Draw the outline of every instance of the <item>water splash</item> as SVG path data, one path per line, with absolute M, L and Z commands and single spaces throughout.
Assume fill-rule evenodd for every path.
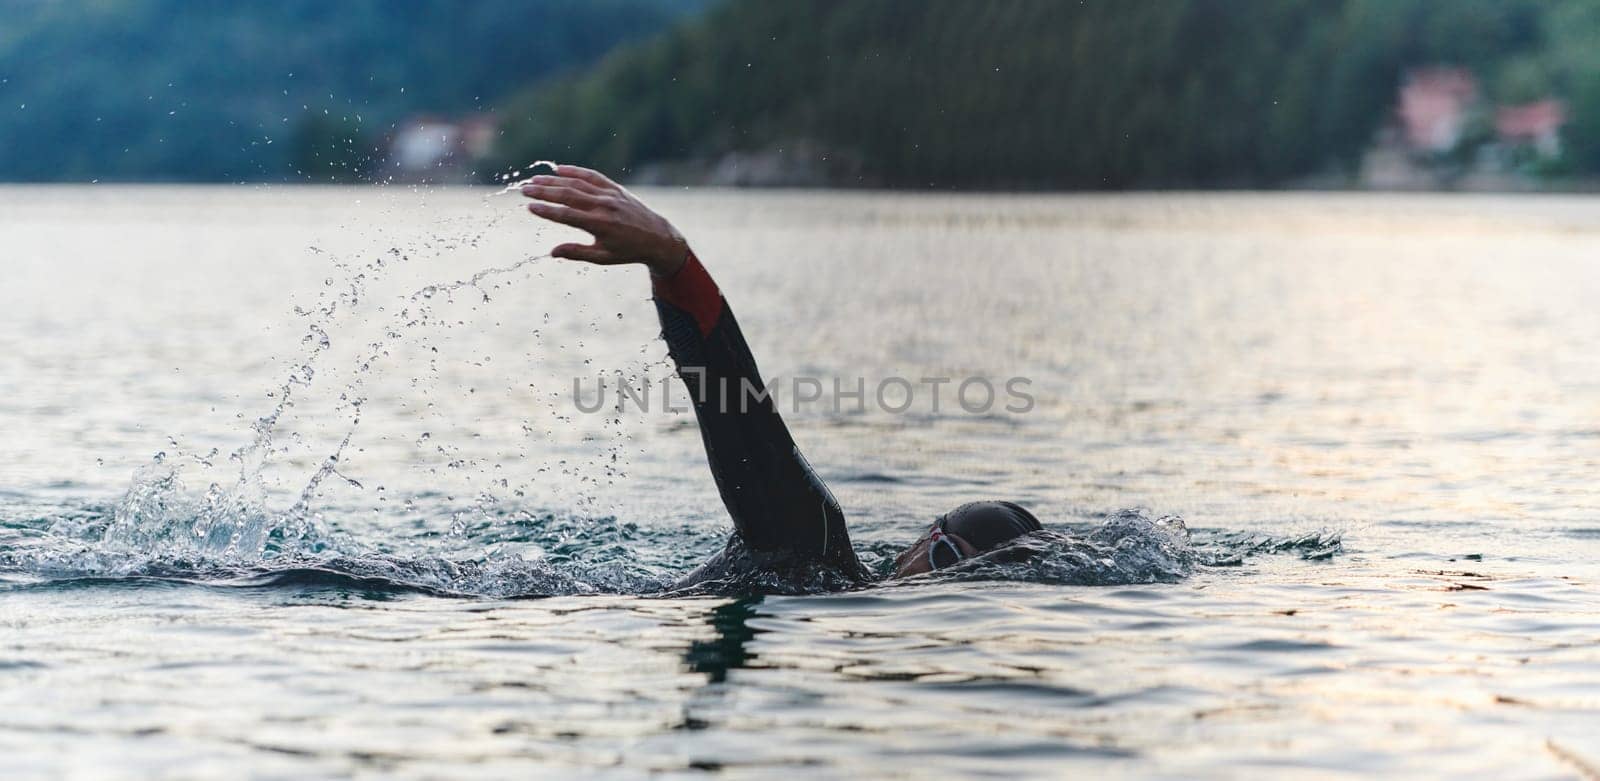
M 1182 581 L 1192 573 L 1197 559 L 1188 528 L 1178 516 L 1153 517 L 1143 508 L 1118 511 L 1085 534 L 1048 529 L 1028 535 L 1003 549 L 931 575 L 939 579 L 1021 581 L 1062 585 L 1101 586 Z
M 131 497 L 114 506 L 60 514 L 41 525 L 0 522 L 0 582 L 13 588 L 160 581 L 227 587 L 331 588 L 364 592 L 417 592 L 458 596 L 516 597 L 657 592 L 666 587 L 677 564 L 621 545 L 671 549 L 683 545 L 610 518 L 584 518 L 546 513 L 528 513 L 493 528 L 477 528 L 461 547 L 477 552 L 473 555 L 396 555 L 359 541 L 358 536 L 304 527 L 311 535 L 294 540 L 279 526 L 252 524 L 234 508 L 215 503 L 215 494 L 193 498 L 171 473 L 137 480 Z M 599 543 L 582 551 L 572 550 L 573 537 Z
M 1242 565 L 1249 557 L 1262 554 L 1293 554 L 1306 561 L 1323 561 L 1343 552 L 1343 534 L 1333 530 L 1323 529 L 1284 537 L 1280 537 L 1253 532 L 1221 532 L 1210 537 L 1197 551 L 1206 566 L 1229 567 Z
M 483 508 L 460 526 L 450 549 L 427 555 L 398 555 L 363 541 L 386 536 L 376 529 L 353 533 L 311 525 L 250 524 L 248 511 L 226 503 L 214 489 L 197 498 L 186 492 L 174 473 L 153 468 L 119 505 L 62 513 L 32 526 L 0 519 L 0 581 L 29 587 L 154 580 L 249 588 L 327 588 L 364 593 L 408 592 L 499 598 L 596 594 L 719 595 L 820 593 L 858 587 L 823 569 L 789 572 L 734 568 L 723 577 L 671 591 L 673 582 L 721 547 L 728 530 L 708 522 L 645 528 L 610 517 Z M 1179 517 L 1152 517 L 1146 510 L 1123 510 L 1088 530 L 1046 529 L 1000 551 L 939 572 L 884 584 L 910 586 L 932 582 L 1009 581 L 1071 586 L 1107 586 L 1179 582 L 1202 566 L 1227 566 L 1231 558 L 1321 550 L 1338 536 L 1327 531 L 1280 539 L 1225 531 L 1197 543 Z M 448 505 L 411 506 L 410 515 L 442 518 Z M 877 570 L 886 577 L 894 550 L 886 544 L 876 557 Z M 384 517 L 384 528 L 407 525 Z M 410 550 L 415 537 L 395 541 Z
M 160 562 L 182 562 L 179 571 L 284 563 L 333 552 L 328 525 L 318 505 L 319 493 L 330 480 L 360 489 L 361 480 L 340 470 L 362 421 L 367 380 L 394 347 L 449 323 L 434 311 L 439 301 L 451 301 L 455 291 L 473 290 L 480 301 L 487 302 L 499 279 L 515 274 L 549 255 L 530 255 L 510 264 L 488 267 L 461 278 L 427 284 L 398 297 L 398 304 L 375 308 L 388 314 L 378 324 L 381 335 L 359 348 L 351 360 L 333 367 L 351 374 L 342 387 L 324 369 L 337 344 L 345 320 L 358 311 L 376 282 L 418 258 L 442 255 L 477 244 L 505 218 L 496 213 L 486 221 L 474 217 L 465 232 L 431 236 L 353 262 L 314 245 L 308 251 L 329 261 L 331 271 L 311 304 L 293 306 L 293 315 L 304 321 L 297 355 L 288 360 L 283 379 L 264 393 L 272 406 L 251 420 L 244 443 L 228 454 L 237 471 L 232 478 L 205 482 L 205 491 L 193 494 L 184 483 L 185 466 L 211 467 L 218 450 L 202 455 L 186 454 L 175 438 L 169 438 L 169 448 L 136 473 L 124 495 L 111 512 L 93 523 L 67 517 L 43 532 L 44 542 L 57 537 L 61 550 L 50 551 L 47 544 L 29 544 L 26 572 L 84 575 L 140 573 Z M 289 507 L 273 507 L 265 476 L 270 467 L 292 470 L 292 464 L 280 456 L 307 444 L 296 430 L 285 431 L 285 420 L 313 387 L 320 384 L 336 396 L 331 419 L 344 422 L 342 431 L 293 493 Z M 479 496 L 476 511 L 483 515 L 499 500 Z
M 553 174 L 558 167 L 558 163 L 547 160 L 539 160 L 531 163 L 526 167 L 527 177 L 523 177 L 524 169 L 517 169 L 496 177 L 505 183 L 502 189 L 492 194 L 496 196 L 516 193 L 520 195 L 520 190 L 534 176 L 533 169 L 546 166 Z

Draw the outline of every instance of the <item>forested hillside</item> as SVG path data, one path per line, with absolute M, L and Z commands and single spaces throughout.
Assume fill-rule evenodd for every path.
M 369 178 L 403 117 L 433 114 L 459 124 L 483 113 L 498 123 L 493 159 L 474 158 L 469 169 L 484 177 L 542 158 L 581 160 L 637 178 L 706 182 L 731 169 L 755 182 L 911 187 L 1078 188 L 1261 186 L 1348 175 L 1394 112 L 1396 89 L 1410 67 L 1447 66 L 1469 70 L 1484 98 L 1464 141 L 1476 143 L 1492 130 L 1492 107 L 1551 97 L 1565 112 L 1559 156 L 1538 161 L 1552 175 L 1600 176 L 1600 0 L 517 0 L 6 0 L 0 4 L 0 180 L 348 181 Z
M 661 30 L 684 12 L 700 8 L 699 0 L 68 0 L 7 0 L 0 4 L 0 181 L 148 179 L 229 181 L 296 179 L 289 149 L 312 117 L 329 117 L 352 148 L 379 143 L 390 122 L 413 111 L 468 112 L 486 108 L 506 92 L 559 71 L 588 64 L 618 44 Z
M 1571 103 L 1565 161 L 1577 172 L 1600 173 L 1600 2 L 1591 0 L 991 0 L 733 0 L 660 37 L 620 50 L 590 71 L 537 85 L 500 106 L 506 124 L 502 163 L 560 156 L 625 171 L 677 161 L 712 165 L 734 153 L 769 154 L 784 150 L 830 183 L 899 186 L 1113 188 L 1144 186 L 1268 185 L 1316 173 L 1350 171 L 1391 110 L 1398 81 L 1407 67 L 1440 63 L 1472 68 L 1493 100 L 1528 100 L 1551 93 Z

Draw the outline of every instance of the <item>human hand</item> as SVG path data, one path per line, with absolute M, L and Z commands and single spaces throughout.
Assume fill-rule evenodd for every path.
M 528 206 L 529 211 L 540 217 L 588 232 L 595 238 L 592 244 L 565 243 L 553 248 L 551 256 L 603 265 L 638 263 L 646 265 L 657 276 L 671 276 L 687 261 L 688 243 L 667 220 L 646 206 L 628 191 L 599 172 L 578 166 L 558 165 L 554 175 L 536 175 L 522 184 L 521 193 L 535 201 Z

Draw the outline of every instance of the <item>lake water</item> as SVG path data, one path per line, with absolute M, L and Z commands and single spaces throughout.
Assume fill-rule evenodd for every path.
M 649 776 L 896 777 L 1001 775 L 1595 777 L 1600 759 L 1600 260 L 1600 201 L 1585 198 L 1329 195 L 980 196 L 644 191 L 688 236 L 723 287 L 767 375 L 875 388 L 891 378 L 1026 379 L 1032 409 L 967 413 L 947 394 L 935 412 L 922 384 L 905 410 L 781 404 L 797 439 L 845 507 L 862 558 L 876 568 L 939 513 L 969 498 L 1015 498 L 1056 529 L 1087 536 L 1124 507 L 1184 518 L 1191 538 L 1165 541 L 1172 569 L 1152 573 L 1097 549 L 1001 580 L 925 579 L 850 593 L 736 598 L 650 596 L 719 546 L 728 530 L 691 417 L 659 409 L 582 413 L 573 389 L 608 377 L 659 388 L 668 371 L 644 272 L 524 260 L 569 237 L 487 190 L 93 187 L 0 187 L 0 626 L 0 768 L 6 777 Z

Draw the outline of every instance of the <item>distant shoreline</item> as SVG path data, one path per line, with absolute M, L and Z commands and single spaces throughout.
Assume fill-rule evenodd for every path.
M 824 180 L 747 182 L 721 180 L 715 177 L 662 176 L 659 172 L 646 172 L 642 175 L 621 174 L 618 178 L 630 187 L 707 190 L 880 192 L 891 193 L 1087 195 L 1150 194 L 1308 193 L 1355 194 L 1600 195 L 1600 177 L 1571 178 L 1537 181 L 1508 177 L 1465 177 L 1450 185 L 1429 187 L 1394 187 L 1341 182 L 1337 177 L 1313 177 L 1276 185 L 1259 184 L 1140 186 L 1113 188 L 1053 188 L 1021 185 L 905 187 L 865 181 Z M 267 180 L 235 181 L 159 179 L 100 180 L 0 181 L 0 189 L 129 186 L 159 188 L 212 187 L 255 188 L 309 188 L 313 189 L 426 187 L 437 189 L 500 189 L 502 184 L 455 179 L 444 181 L 427 180 L 374 182 L 274 181 Z

